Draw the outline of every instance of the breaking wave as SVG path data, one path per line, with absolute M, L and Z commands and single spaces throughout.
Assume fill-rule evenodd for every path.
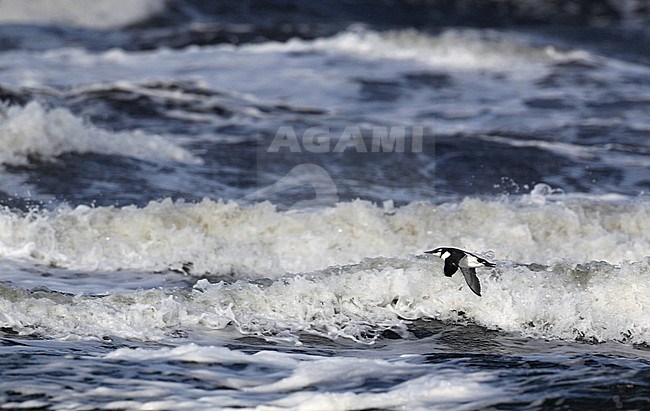
M 269 202 L 250 206 L 207 200 L 194 204 L 166 200 L 143 207 L 81 207 L 23 213 L 7 210 L 0 211 L 0 256 L 75 269 L 100 270 L 110 276 L 110 270 L 156 271 L 180 268 L 198 280 L 192 288 L 160 289 L 95 296 L 70 296 L 47 290 L 30 290 L 4 285 L 0 293 L 1 325 L 22 332 L 64 336 L 100 337 L 110 335 L 142 339 L 159 339 L 174 332 L 188 329 L 219 330 L 234 326 L 241 333 L 299 342 L 303 333 L 370 343 L 387 330 L 408 336 L 410 321 L 419 319 L 474 323 L 490 328 L 543 338 L 595 341 L 619 340 L 645 344 L 650 340 L 650 314 L 646 302 L 650 271 L 647 233 L 650 226 L 650 208 L 647 202 L 596 202 L 586 199 L 550 199 L 541 187 L 518 199 L 487 200 L 467 199 L 459 203 L 436 205 L 416 203 L 400 208 L 357 201 L 327 209 L 297 212 L 279 212 Z M 424 250 L 444 243 L 490 254 L 498 263 L 496 268 L 478 270 L 485 294 L 480 298 L 469 292 L 461 276 L 443 277 L 441 260 L 420 254 Z
M 0 107 L 0 164 L 11 165 L 26 165 L 31 158 L 50 161 L 65 153 L 94 153 L 119 155 L 149 160 L 165 160 L 196 164 L 202 161 L 183 148 L 161 136 L 147 134 L 141 131 L 113 132 L 99 128 L 85 122 L 66 109 L 61 108 L 47 109 L 39 102 L 32 102 L 24 106 Z

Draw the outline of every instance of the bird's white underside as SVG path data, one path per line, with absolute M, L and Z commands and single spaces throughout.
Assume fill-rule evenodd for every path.
M 478 260 L 475 256 L 468 254 L 466 257 L 461 260 L 460 265 L 461 266 L 468 267 L 472 268 L 483 267 L 484 265 L 478 261 Z

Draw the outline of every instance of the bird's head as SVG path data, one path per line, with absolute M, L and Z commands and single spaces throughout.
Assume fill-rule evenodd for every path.
M 442 255 L 445 251 L 445 249 L 441 247 L 439 247 L 437 248 L 429 251 L 425 251 L 425 253 L 430 254 L 437 255 L 438 257 L 442 257 Z

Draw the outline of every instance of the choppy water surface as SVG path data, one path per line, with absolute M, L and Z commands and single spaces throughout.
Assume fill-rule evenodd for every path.
M 36 11 L 20 2 L 0 1 L 0 355 L 0 402 L 4 408 L 83 409 L 642 409 L 650 407 L 650 213 L 649 190 L 650 75 L 647 16 L 636 2 L 591 2 L 589 7 L 566 9 L 552 2 L 512 1 L 507 9 L 487 1 L 480 11 L 461 2 L 451 7 L 405 3 L 328 5 L 299 2 L 290 10 L 275 2 L 219 6 L 179 0 L 126 2 L 120 10 L 103 1 L 84 8 L 62 4 Z M 484 254 L 498 265 L 478 271 L 484 296 L 473 295 L 460 275 L 444 277 L 442 260 L 422 252 L 446 244 Z

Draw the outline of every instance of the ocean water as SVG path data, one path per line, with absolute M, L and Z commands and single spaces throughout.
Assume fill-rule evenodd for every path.
M 84 4 L 62 0 L 39 3 L 0 0 L 0 360 L 0 409 L 86 410 L 91 409 L 424 410 L 523 409 L 645 409 L 650 408 L 650 41 L 648 6 L 644 1 L 545 2 L 536 0 L 471 2 L 267 2 L 133 1 Z M 483 296 L 473 295 L 460 274 L 445 278 L 442 260 L 423 252 L 447 244 L 487 256 L 497 267 L 478 269 Z

